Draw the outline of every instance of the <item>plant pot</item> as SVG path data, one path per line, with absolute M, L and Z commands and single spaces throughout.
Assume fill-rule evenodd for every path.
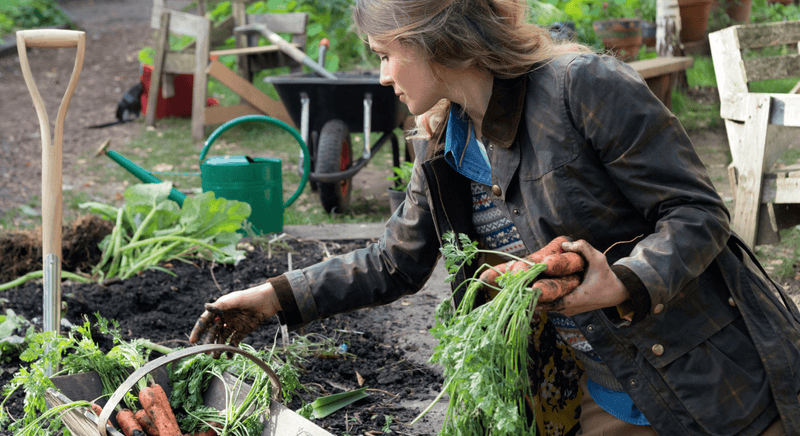
M 627 61 L 636 59 L 642 44 L 642 36 L 641 19 L 637 18 L 618 18 L 620 19 L 599 20 L 593 22 L 593 28 L 597 37 L 601 40 L 605 48 L 623 61 Z
M 692 42 L 704 40 L 707 34 L 709 15 L 712 4 L 712 0 L 678 0 L 681 23 L 680 39 L 684 42 Z
M 404 191 L 399 191 L 391 188 L 387 188 L 389 198 L 390 208 L 390 213 L 393 214 L 400 205 L 405 200 L 406 192 Z
M 749 23 L 752 5 L 752 0 L 725 0 L 726 10 L 725 8 L 726 13 L 731 20 L 738 23 Z
M 642 28 L 642 42 L 648 47 L 655 47 L 656 43 L 656 31 L 657 27 L 654 22 L 642 20 L 641 26 Z

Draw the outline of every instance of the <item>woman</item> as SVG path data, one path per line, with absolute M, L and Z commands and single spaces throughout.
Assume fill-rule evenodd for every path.
M 356 0 L 354 21 L 381 59 L 381 84 L 390 86 L 418 119 L 418 134 L 427 140 L 415 142 L 417 160 L 403 206 L 388 221 L 383 239 L 364 249 L 273 279 L 263 285 L 226 295 L 205 308 L 191 336 L 191 341 L 239 343 L 243 337 L 276 313 L 291 330 L 338 313 L 394 301 L 421 288 L 437 262 L 442 235 L 450 230 L 467 234 L 487 247 L 519 255 L 534 252 L 561 234 L 577 242 L 564 244 L 563 249 L 580 253 L 589 263 L 581 285 L 561 300 L 541 305 L 532 338 L 537 426 L 545 434 L 727 435 L 800 434 L 800 314 L 782 290 L 767 278 L 745 245 L 729 229 L 729 215 L 678 121 L 656 98 L 633 69 L 608 56 L 594 54 L 578 44 L 554 44 L 544 30 L 526 23 L 524 0 Z M 454 286 L 475 273 L 474 266 L 462 269 Z

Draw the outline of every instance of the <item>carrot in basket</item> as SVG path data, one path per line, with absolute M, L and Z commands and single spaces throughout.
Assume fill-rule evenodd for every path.
M 169 403 L 169 401 L 163 389 L 160 385 L 154 383 L 140 390 L 139 396 L 139 400 L 144 410 L 146 410 L 156 427 L 160 436 L 180 436 L 182 435 L 173 411 Z
M 160 436 L 158 430 L 149 415 L 144 409 L 139 409 L 134 415 L 135 418 L 140 425 L 144 432 L 149 436 Z
M 102 411 L 102 407 L 95 403 L 91 403 L 91 408 L 95 415 L 99 417 L 101 415 Z
M 538 300 L 539 302 L 544 303 L 552 302 L 572 292 L 580 283 L 581 279 L 578 274 L 572 274 L 567 276 L 548 278 L 543 278 L 535 281 L 532 286 L 532 289 L 540 289 L 542 293 Z
M 564 276 L 582 271 L 585 263 L 583 258 L 580 254 L 573 252 L 566 252 L 559 254 L 551 255 L 544 258 L 541 262 L 547 264 L 547 269 L 542 273 L 545 275 L 555 277 Z
M 135 418 L 133 412 L 129 409 L 123 408 L 116 413 L 116 420 L 123 432 L 127 436 L 145 436 L 142 428 Z

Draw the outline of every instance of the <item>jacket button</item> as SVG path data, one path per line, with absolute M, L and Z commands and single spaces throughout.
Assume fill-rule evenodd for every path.
M 636 387 L 638 386 L 638 382 L 634 379 L 631 379 L 629 382 L 630 386 L 632 387 Z
M 659 344 L 654 344 L 651 349 L 654 355 L 659 356 L 663 355 L 664 351 L 664 349 L 663 345 Z
M 733 298 L 731 297 L 728 298 L 728 303 L 730 306 L 734 306 L 735 308 L 736 304 Z
M 658 314 L 662 312 L 664 308 L 664 305 L 660 303 L 653 308 L 653 312 L 654 314 Z
M 501 196 L 502 192 L 501 187 L 500 189 L 499 185 L 493 185 L 492 188 L 492 193 L 496 196 Z
M 519 215 L 519 209 L 515 208 L 513 211 L 513 212 L 515 215 Z
M 590 332 L 594 332 L 595 331 L 595 327 L 591 324 L 587 326 L 587 330 Z

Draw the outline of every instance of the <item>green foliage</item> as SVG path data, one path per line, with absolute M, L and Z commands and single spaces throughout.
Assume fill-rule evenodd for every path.
M 6 33 L 10 33 L 16 30 L 37 28 L 47 26 L 72 25 L 71 21 L 54 0 L 17 0 L 13 1 L 4 1 L 0 2 L 0 34 Z
M 389 188 L 400 191 L 406 191 L 409 182 L 413 173 L 413 162 L 406 161 L 402 163 L 399 167 L 393 167 L 392 169 L 394 174 L 387 177 L 387 180 L 397 182 Z
M 479 434 L 508 435 L 535 434 L 536 424 L 528 421 L 525 397 L 531 395 L 528 367 L 529 359 L 527 347 L 535 305 L 541 292 L 527 287 L 546 267 L 542 264 L 530 264 L 530 269 L 501 275 L 497 280 L 499 293 L 488 303 L 474 308 L 476 296 L 487 286 L 475 277 L 467 281 L 467 289 L 459 306 L 453 310 L 451 298 L 442 302 L 436 310 L 436 326 L 430 331 L 439 342 L 430 361 L 443 365 L 446 384 L 438 399 L 445 393 L 449 394 L 450 400 L 441 435 Z M 497 252 L 478 249 L 476 244 L 463 234 L 457 237 L 451 232 L 444 236 L 445 242 L 442 251 L 450 281 L 462 265 L 471 263 L 479 253 Z
M 111 395 L 114 391 L 127 377 L 130 371 L 138 368 L 145 359 L 139 355 L 142 348 L 142 342 L 126 343 L 121 341 L 117 323 L 112 322 L 110 326 L 108 321 L 97 315 L 99 333 L 112 335 L 115 345 L 108 354 L 103 353 L 92 339 L 92 328 L 87 318 L 82 325 L 73 326 L 67 337 L 59 337 L 53 332 L 30 333 L 28 337 L 29 346 L 20 356 L 21 360 L 31 363 L 29 368 L 20 367 L 3 391 L 4 399 L 0 406 L 0 423 L 6 423 L 9 417 L 3 406 L 18 389 L 22 388 L 25 394 L 24 407 L 25 417 L 10 425 L 9 430 L 16 430 L 36 423 L 47 408 L 44 399 L 45 390 L 55 387 L 46 374 L 48 368 L 62 368 L 53 375 L 67 375 L 97 370 L 103 386 L 103 395 Z M 125 397 L 126 405 L 133 406 L 133 397 Z M 140 357 L 132 358 L 133 353 Z
M 23 317 L 18 315 L 11 309 L 6 309 L 5 315 L 0 315 L 0 361 L 7 363 L 19 357 L 27 345 L 27 335 L 21 336 L 18 333 L 27 328 L 28 332 L 32 331 L 32 327 L 28 321 Z
M 251 213 L 250 205 L 244 202 L 215 197 L 212 191 L 185 198 L 182 208 L 168 198 L 172 188 L 171 182 L 156 184 L 137 184 L 128 188 L 123 196 L 128 201 L 119 208 L 96 202 L 83 203 L 79 206 L 98 214 L 104 218 L 115 222 L 114 230 L 99 245 L 103 253 L 100 261 L 94 268 L 93 273 L 104 279 L 114 277 L 125 279 L 145 269 L 165 269 L 157 267 L 159 262 L 191 256 L 204 256 L 226 264 L 236 263 L 244 257 L 244 252 L 235 248 L 242 235 L 238 231 L 242 229 L 243 222 Z

